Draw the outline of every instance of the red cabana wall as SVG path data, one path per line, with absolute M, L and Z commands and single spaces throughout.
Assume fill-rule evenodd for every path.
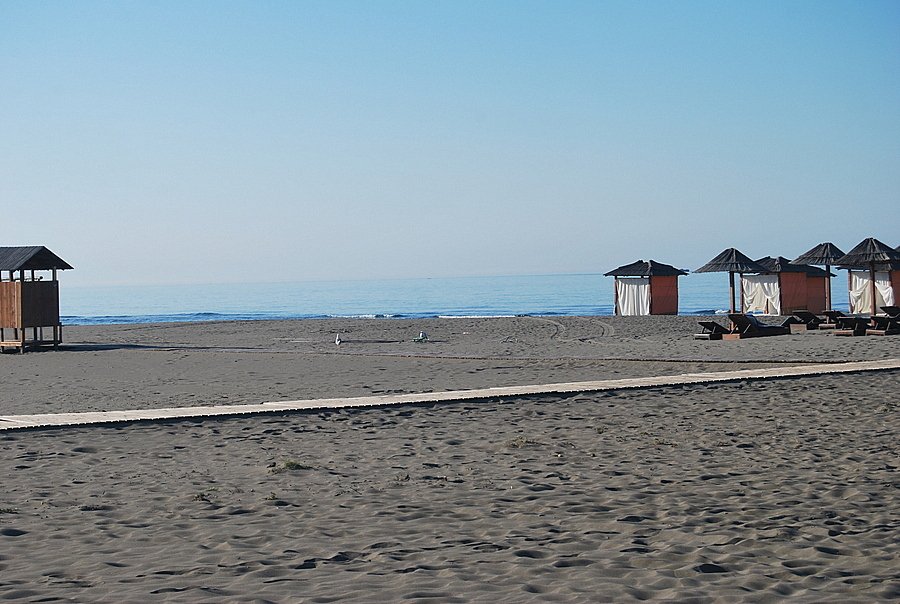
M 824 312 L 826 305 L 826 289 L 828 285 L 828 279 L 825 277 L 807 277 L 807 310 L 815 314 L 820 314 Z
M 650 315 L 678 315 L 678 276 L 672 276 L 650 276 Z
M 779 280 L 781 296 L 781 312 L 786 315 L 792 313 L 797 310 L 807 310 L 808 304 L 808 299 L 807 274 L 803 272 L 781 272 L 779 275 Z
M 889 273 L 892 288 L 894 296 L 894 306 L 900 306 L 900 270 L 894 270 Z

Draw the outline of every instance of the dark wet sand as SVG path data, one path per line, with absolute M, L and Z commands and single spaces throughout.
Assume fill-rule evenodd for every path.
M 7 469 L 0 501 L 0 598 L 27 601 L 138 602 L 521 601 L 822 602 L 868 602 L 900 599 L 900 506 L 898 502 L 898 370 L 866 373 L 610 392 L 209 420 L 17 431 L 0 434 L 0 458 Z M 900 338 L 838 338 L 822 332 L 723 343 L 693 341 L 694 317 L 577 318 L 407 321 L 381 320 L 222 323 L 67 328 L 68 350 L 0 357 L 4 414 L 217 404 L 585 380 L 773 365 L 787 361 L 861 360 L 900 357 Z M 410 342 L 423 328 L 432 339 L 424 345 Z

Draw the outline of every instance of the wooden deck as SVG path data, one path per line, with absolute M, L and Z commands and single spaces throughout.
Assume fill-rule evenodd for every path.
M 763 379 L 799 377 L 829 374 L 900 369 L 900 358 L 887 360 L 777 367 L 773 368 L 686 374 L 640 378 L 504 387 L 467 390 L 360 397 L 271 402 L 258 404 L 128 410 L 118 411 L 0 416 L 0 430 L 93 425 L 112 423 L 200 418 L 309 410 L 386 406 L 391 405 L 467 401 L 531 395 L 590 392 Z

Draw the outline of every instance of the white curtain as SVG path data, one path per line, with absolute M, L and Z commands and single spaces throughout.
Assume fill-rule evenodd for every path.
M 618 277 L 616 279 L 617 299 L 618 307 L 617 311 L 619 315 L 625 316 L 634 315 L 650 315 L 650 282 L 649 278 L 642 277 L 634 278 L 626 278 Z
M 758 275 L 741 275 L 743 295 L 742 308 L 745 313 L 755 312 L 770 315 L 781 315 L 781 307 L 779 279 L 777 274 L 762 274 Z
M 850 313 L 871 313 L 870 271 L 850 271 Z M 880 307 L 894 305 L 895 301 L 889 272 L 875 272 L 875 278 L 876 312 L 881 312 Z

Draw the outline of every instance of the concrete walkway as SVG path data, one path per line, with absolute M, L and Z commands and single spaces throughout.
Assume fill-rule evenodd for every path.
M 325 409 L 384 406 L 402 404 L 449 402 L 519 396 L 648 388 L 653 387 L 775 378 L 784 378 L 827 374 L 900 369 L 900 359 L 797 366 L 623 379 L 505 387 L 469 390 L 360 397 L 273 402 L 257 404 L 149 409 L 117 411 L 0 416 L 0 430 L 91 425 L 111 423 L 198 418 Z

